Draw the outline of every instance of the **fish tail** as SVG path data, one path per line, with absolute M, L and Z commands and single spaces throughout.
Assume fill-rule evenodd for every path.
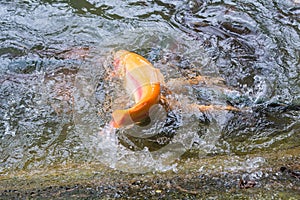
M 134 123 L 132 119 L 131 118 L 129 111 L 130 110 L 115 110 L 112 114 L 112 119 L 113 117 L 112 123 L 113 127 L 118 128 Z

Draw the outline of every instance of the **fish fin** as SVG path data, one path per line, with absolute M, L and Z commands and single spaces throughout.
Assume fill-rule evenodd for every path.
M 164 81 L 164 77 L 162 73 L 161 73 L 159 69 L 155 69 L 155 71 L 157 79 L 161 85 L 165 85 Z

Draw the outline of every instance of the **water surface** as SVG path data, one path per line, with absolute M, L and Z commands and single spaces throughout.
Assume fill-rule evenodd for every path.
M 117 169 L 133 172 L 176 169 L 176 159 L 180 159 L 183 154 L 191 150 L 196 151 L 198 157 L 227 154 L 235 156 L 269 150 L 280 150 L 299 146 L 300 129 L 299 118 L 300 90 L 300 78 L 299 55 L 300 43 L 299 19 L 300 5 L 290 1 L 249 1 L 245 0 L 235 1 L 135 1 L 37 1 L 31 0 L 22 2 L 1 1 L 0 6 L 0 84 L 0 173 L 3 174 L 15 169 L 31 169 L 50 166 L 60 163 L 98 161 Z M 193 103 L 208 105 L 232 105 L 243 110 L 242 112 L 212 111 L 203 113 L 194 111 L 189 112 L 179 108 L 167 115 L 159 106 L 154 120 L 149 126 L 143 127 L 136 126 L 111 132 L 103 138 L 99 134 L 110 120 L 110 113 L 122 103 L 122 99 L 128 99 L 120 81 L 108 79 L 112 65 L 112 53 L 119 49 L 125 49 L 139 53 L 151 61 L 164 75 L 168 86 L 175 91 L 173 97 L 179 101 L 183 108 Z M 181 78 L 189 79 L 201 75 L 224 80 L 225 84 L 207 84 L 187 85 L 179 90 L 170 80 Z

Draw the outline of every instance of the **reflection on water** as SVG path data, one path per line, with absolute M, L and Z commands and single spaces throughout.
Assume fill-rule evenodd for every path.
M 189 149 L 193 149 L 199 152 L 199 156 L 229 153 L 240 155 L 268 149 L 292 148 L 298 145 L 300 91 L 299 72 L 299 6 L 290 1 L 282 1 L 276 0 L 255 2 L 246 0 L 238 1 L 153 1 L 38 1 L 33 0 L 25 2 L 2 1 L 0 8 L 0 38 L 1 42 L 0 51 L 0 174 L 15 169 L 28 169 L 72 161 L 78 162 L 98 160 L 116 168 L 128 171 L 137 170 L 166 170 L 174 167 L 173 162 Z M 143 55 L 161 70 L 174 93 L 173 98 L 180 102 L 180 106 L 184 108 L 193 103 L 200 104 L 232 105 L 248 111 L 239 112 L 217 111 L 205 112 L 185 111 L 179 107 L 172 113 L 163 116 L 147 127 L 131 127 L 114 132 L 109 130 L 105 138 L 99 135 L 110 119 L 110 114 L 120 99 L 124 99 L 125 92 L 120 82 L 108 78 L 111 66 L 111 53 L 118 49 L 127 49 Z M 176 89 L 177 78 L 190 79 L 199 75 L 203 75 L 225 80 L 226 85 L 201 83 Z

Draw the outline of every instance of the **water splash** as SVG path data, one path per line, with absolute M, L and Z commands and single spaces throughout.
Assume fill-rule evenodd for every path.
M 255 2 L 246 0 L 235 2 L 206 2 L 189 0 L 166 2 L 158 1 L 143 3 L 105 1 L 101 3 L 88 3 L 80 6 L 71 2 L 1 2 L 0 11 L 2 45 L 0 49 L 0 102 L 0 146 L 1 172 L 10 169 L 27 169 L 71 161 L 104 160 L 101 156 L 108 159 L 106 164 L 117 169 L 135 169 L 150 166 L 148 170 L 175 169 L 177 160 L 181 154 L 192 147 L 197 151 L 199 157 L 214 154 L 245 154 L 265 150 L 275 150 L 283 148 L 291 148 L 297 145 L 295 138 L 299 137 L 299 110 L 289 109 L 299 105 L 299 35 L 299 10 L 292 1 Z M 199 84 L 176 89 L 174 81 L 168 85 L 175 94 L 170 98 L 180 102 L 178 108 L 167 116 L 157 110 L 159 123 L 154 122 L 148 128 L 134 127 L 114 132 L 113 142 L 102 143 L 99 133 L 110 120 L 110 113 L 118 103 L 116 99 L 124 98 L 125 93 L 120 83 L 113 80 L 107 81 L 105 76 L 110 70 L 110 51 L 124 48 L 141 54 L 153 62 L 162 72 L 168 81 L 179 78 L 190 79 L 198 75 L 212 76 L 227 83 L 220 85 Z M 188 113 L 179 108 L 192 104 L 203 104 L 233 105 L 239 108 L 247 107 L 251 112 L 197 112 L 191 109 Z M 70 58 L 70 53 L 83 46 L 88 46 L 89 56 Z M 97 141 L 107 149 L 112 149 L 112 161 L 107 157 L 111 154 L 101 154 L 102 150 Z M 141 160 L 145 161 L 135 166 Z

